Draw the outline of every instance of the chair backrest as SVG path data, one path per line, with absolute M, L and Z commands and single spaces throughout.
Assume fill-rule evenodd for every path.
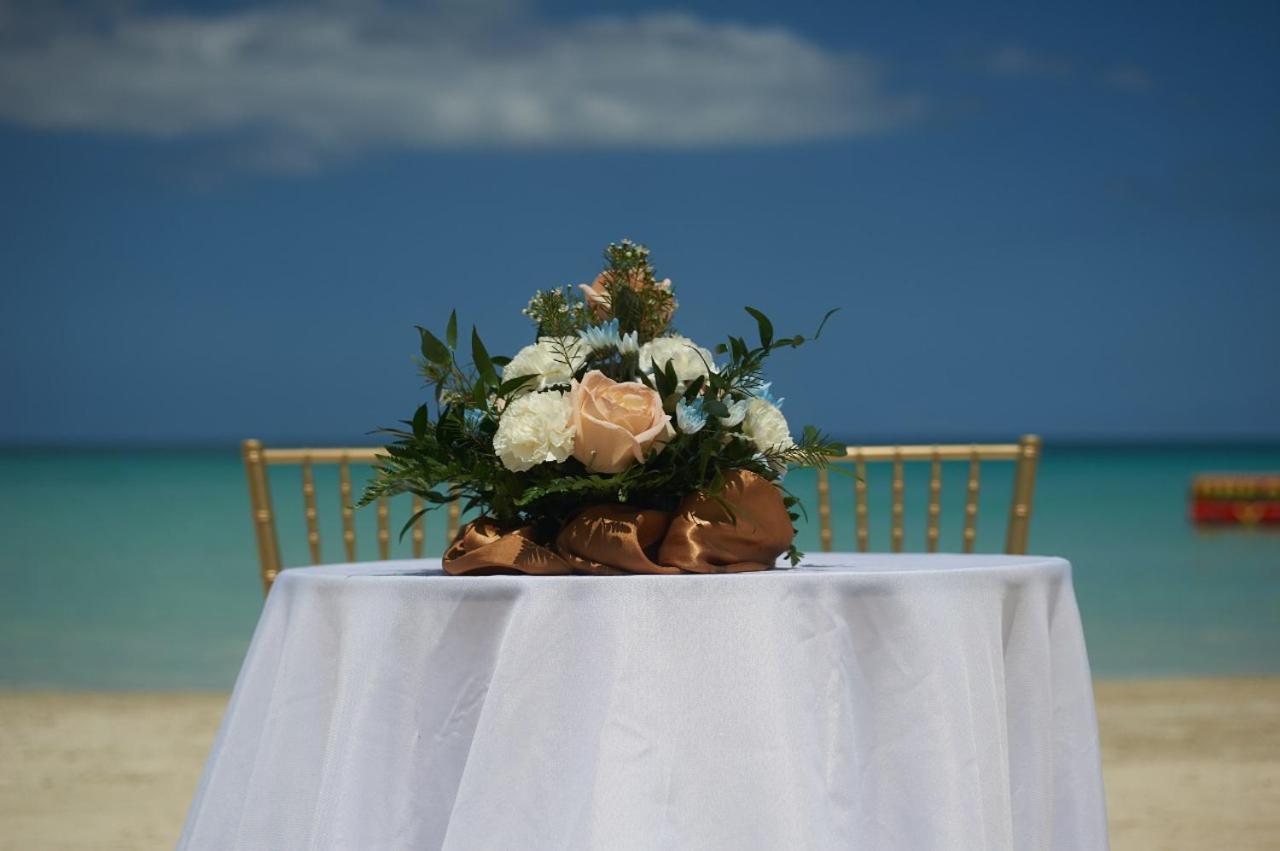
M 264 448 L 259 440 L 242 441 L 242 455 L 245 466 L 264 593 L 268 591 L 282 567 L 279 543 L 267 467 L 275 465 L 297 465 L 301 467 L 301 492 L 311 564 L 321 564 L 321 546 L 315 483 L 313 469 L 316 464 L 334 464 L 338 465 L 340 505 L 344 554 L 348 561 L 356 561 L 356 535 L 350 465 L 372 465 L 382 450 L 375 448 Z M 388 500 L 384 498 L 376 503 L 378 558 L 389 559 L 391 547 L 390 515 Z M 422 557 L 425 538 L 423 523 L 420 518 L 411 529 L 412 553 L 415 558 Z M 456 501 L 448 505 L 447 539 L 451 541 L 458 531 L 459 506 Z M 412 511 L 416 514 L 423 506 L 421 500 L 415 495 L 412 499 Z
M 926 550 L 934 553 L 938 549 L 941 508 L 942 464 L 947 461 L 968 461 L 963 536 L 963 552 L 973 553 L 976 540 L 982 461 L 1007 461 L 1015 463 L 1012 494 L 1005 540 L 1005 553 L 1022 554 L 1026 552 L 1033 502 L 1037 468 L 1041 450 L 1041 438 L 1026 434 L 1017 443 L 1001 444 L 910 445 L 892 446 L 847 446 L 845 455 L 832 460 L 833 464 L 851 463 L 854 467 L 856 549 L 862 553 L 868 550 L 867 464 L 881 462 L 892 463 L 890 526 L 891 551 L 902 552 L 904 540 L 904 465 L 908 462 L 928 462 L 930 466 L 926 535 Z M 829 470 L 818 470 L 817 488 L 821 547 L 824 552 L 833 548 Z
M 899 446 L 848 446 L 845 455 L 831 460 L 835 464 L 851 463 L 854 467 L 856 548 L 866 553 L 869 542 L 866 464 L 881 462 L 892 463 L 890 544 L 893 552 L 902 552 L 904 535 L 904 463 L 930 462 L 926 547 L 930 553 L 938 550 L 943 461 L 968 461 L 962 551 L 973 552 L 976 540 L 982 461 L 1016 462 L 1004 552 L 1017 555 L 1026 552 L 1041 439 L 1031 434 L 1009 444 L 905 445 Z M 344 553 L 347 561 L 356 561 L 356 537 L 350 467 L 375 463 L 379 448 L 265 448 L 258 439 L 241 442 L 264 592 L 268 591 L 282 567 L 281 555 L 267 469 L 280 464 L 301 466 L 301 493 L 306 526 L 310 564 L 321 564 L 321 544 L 313 467 L 318 464 L 337 464 Z M 817 481 L 821 550 L 831 551 L 833 538 L 829 471 L 819 469 Z M 388 500 L 382 499 L 376 503 L 378 558 L 389 559 L 391 535 Z M 410 531 L 414 558 L 423 556 L 425 533 L 421 518 Z M 448 505 L 446 539 L 451 541 L 459 528 L 459 504 Z M 411 510 L 415 513 L 424 506 L 414 495 Z

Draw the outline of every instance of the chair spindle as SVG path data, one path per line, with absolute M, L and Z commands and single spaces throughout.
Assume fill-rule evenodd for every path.
M 980 463 L 978 450 L 974 447 L 971 451 L 966 492 L 965 515 L 963 538 L 963 548 L 965 553 L 973 553 L 976 541 L 976 532 L 980 485 Z
M 388 500 L 383 496 L 377 500 L 376 507 L 377 535 L 379 558 L 386 561 L 390 555 L 390 537 Z
M 448 545 L 452 545 L 452 543 L 457 536 L 459 527 L 460 507 L 458 500 L 456 498 L 448 504 L 447 515 L 447 537 Z
M 352 488 L 349 463 L 347 455 L 343 454 L 339 462 L 339 481 L 344 548 L 347 560 L 352 562 L 356 560 L 356 538 L 354 522 L 354 514 L 351 499 Z
M 869 549 L 868 516 L 866 466 L 862 450 L 858 449 L 854 452 L 856 477 L 855 484 L 855 506 L 856 542 L 858 551 L 866 553 Z
M 320 564 L 322 560 L 315 487 L 313 469 L 311 458 L 308 454 L 303 459 L 301 466 L 302 472 L 302 488 L 304 504 L 304 515 L 306 523 L 308 545 L 312 564 Z
M 424 527 L 424 517 L 420 517 L 415 521 L 411 531 L 412 547 L 413 558 L 421 558 L 423 555 L 425 538 Z M 412 498 L 411 509 L 412 513 L 416 515 L 423 509 L 422 499 L 415 494 Z
M 893 459 L 891 521 L 891 547 L 893 552 L 897 553 L 902 552 L 904 532 L 903 528 L 904 506 L 904 474 L 902 457 L 899 449 L 895 448 Z
M 942 485 L 942 469 L 940 451 L 935 446 L 931 463 L 927 520 L 927 551 L 931 553 L 937 552 L 939 535 L 939 528 L 941 507 L 940 500 Z
M 825 468 L 819 468 L 817 472 L 818 511 L 819 515 L 821 548 L 823 552 L 830 552 L 832 547 L 831 509 L 830 500 L 829 471 Z

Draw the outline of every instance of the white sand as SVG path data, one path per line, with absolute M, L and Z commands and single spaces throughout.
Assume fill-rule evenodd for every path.
M 173 847 L 225 703 L 225 695 L 0 692 L 0 849 L 156 849 Z M 1259 849 L 1280 847 L 1280 682 L 1280 678 L 1102 682 L 1097 688 L 1113 846 L 1117 851 L 1157 849 Z
M 172 849 L 175 843 L 226 702 L 226 695 L 55 693 L 0 692 L 0 849 L 56 851 L 75 849 Z
M 1225 679 L 1101 682 L 1096 688 L 1113 849 L 1280 849 L 1280 679 Z

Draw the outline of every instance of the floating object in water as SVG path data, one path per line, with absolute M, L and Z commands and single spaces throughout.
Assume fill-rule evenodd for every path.
M 1192 482 L 1190 497 L 1190 513 L 1192 521 L 1199 524 L 1222 524 L 1252 526 L 1262 524 L 1280 524 L 1280 473 L 1218 473 L 1196 475 Z

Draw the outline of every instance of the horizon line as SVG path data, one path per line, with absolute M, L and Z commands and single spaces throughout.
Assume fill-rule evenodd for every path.
M 1113 436 L 1057 437 L 1040 434 L 1046 445 L 1057 448 L 1081 449 L 1280 449 L 1280 436 L 1206 436 L 1184 437 L 1158 436 L 1147 437 Z M 114 441 L 0 441 L 0 453 L 65 451 L 73 452 L 184 451 L 238 451 L 241 439 L 147 440 L 126 439 Z M 834 438 L 834 442 L 850 446 L 1015 443 L 1025 432 L 994 435 L 966 435 L 962 437 L 933 437 L 929 439 L 908 435 L 891 438 L 881 435 L 865 436 L 856 441 Z M 262 442 L 269 447 L 341 447 L 376 448 L 387 444 L 380 441 L 319 439 L 287 439 L 273 438 Z

